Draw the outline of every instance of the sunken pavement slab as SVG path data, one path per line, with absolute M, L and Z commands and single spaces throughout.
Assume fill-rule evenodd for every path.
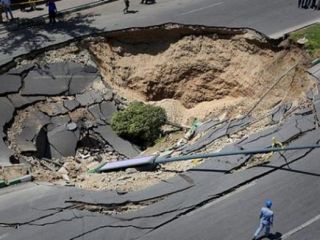
M 72 62 L 62 62 L 43 65 L 30 64 L 11 69 L 6 73 L 0 76 L 1 87 L 0 108 L 1 113 L 0 122 L 2 126 L 0 144 L 0 164 L 11 164 L 10 158 L 15 152 L 7 147 L 7 130 L 13 123 L 15 115 L 25 111 L 26 115 L 20 125 L 21 129 L 15 134 L 14 144 L 19 153 L 31 153 L 37 157 L 56 158 L 75 156 L 79 142 L 85 134 L 91 133 L 101 137 L 107 145 L 105 149 L 112 149 L 127 157 L 134 157 L 140 153 L 139 149 L 116 135 L 108 125 L 112 115 L 118 108 L 119 100 L 114 99 L 114 94 L 111 89 L 100 87 L 103 86 L 100 74 L 95 67 Z

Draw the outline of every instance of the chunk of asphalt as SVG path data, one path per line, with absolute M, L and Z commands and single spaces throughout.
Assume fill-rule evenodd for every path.
M 16 140 L 16 144 L 21 153 L 32 152 L 36 152 L 37 150 L 36 146 L 33 142 L 24 140 L 19 138 L 17 139 Z
M 36 66 L 33 64 L 25 64 L 27 65 L 22 65 L 17 68 L 13 68 L 8 71 L 8 74 L 15 75 L 22 75 L 23 73 L 28 71 L 34 68 Z
M 72 131 L 68 130 L 66 125 L 64 125 L 56 128 L 51 131 L 48 132 L 48 141 L 50 145 L 51 155 L 54 158 L 73 156 L 75 155 L 76 151 L 77 144 L 79 140 L 79 139 L 76 134 Z
M 279 123 L 283 118 L 285 113 L 291 109 L 292 103 L 284 103 L 286 104 L 281 104 L 274 109 L 271 117 L 271 122 L 272 124 Z
M 316 114 L 318 122 L 319 125 L 320 121 L 320 100 L 318 100 L 313 103 L 314 105 L 314 107 Z
M 91 90 L 90 91 L 86 91 L 86 92 L 82 94 L 78 94 L 76 95 L 76 99 L 80 104 L 82 106 L 86 106 L 91 105 L 95 103 L 99 103 L 103 101 L 103 93 L 99 91 Z
M 16 137 L 18 140 L 19 138 L 21 142 L 26 141 L 32 141 L 36 139 L 41 129 L 50 122 L 50 118 L 42 113 L 40 112 L 33 112 L 30 116 L 23 121 L 21 126 L 22 130 L 21 131 Z
M 243 129 L 253 121 L 252 117 L 250 116 L 246 116 L 238 119 L 235 119 L 231 120 L 231 121 L 227 128 L 226 134 L 232 134 L 237 132 Z
M 320 64 L 317 64 L 315 65 L 309 69 L 308 68 L 308 72 L 320 81 Z
M 41 68 L 31 70 L 24 79 L 24 85 L 21 91 L 21 95 L 41 95 L 45 96 L 56 95 L 60 95 L 68 90 L 69 83 L 71 76 L 65 73 L 65 67 L 61 64 L 50 64 L 52 65 L 42 66 Z
M 117 108 L 114 102 L 104 101 L 101 103 L 100 104 L 100 109 L 102 114 L 104 118 L 105 121 L 106 119 L 106 122 L 110 123 L 111 121 L 111 120 L 113 113 L 117 111 Z
M 57 126 L 64 125 L 70 122 L 70 118 L 69 115 L 66 114 L 66 115 L 52 117 L 51 120 L 51 122 Z
M 85 72 L 82 71 L 75 74 L 73 74 L 70 82 L 69 89 L 69 94 L 72 95 L 83 93 L 90 88 L 95 80 L 98 76 L 98 74 L 97 73 L 93 73 Z
M 0 139 L 0 165 L 11 165 L 10 158 L 13 154 L 13 153 L 7 146 L 4 142 L 2 136 Z
M 5 97 L 0 97 L 0 126 L 2 126 L 2 127 L 6 124 L 12 120 L 15 109 L 11 102 Z
M 22 84 L 21 78 L 20 76 L 5 74 L 1 75 L 0 76 L 0 83 L 1 87 L 0 90 L 0 94 L 3 94 L 14 93 L 18 92 Z
M 99 127 L 92 129 L 97 133 L 106 141 L 119 153 L 129 158 L 132 158 L 137 156 L 140 152 L 137 147 L 132 144 L 128 141 L 121 138 L 115 133 L 109 125 L 105 125 L 107 126 L 97 126 Z
M 113 98 L 114 97 L 114 93 L 113 93 L 112 89 L 106 88 L 104 89 L 103 90 L 103 96 L 105 101 L 111 101 Z
M 10 101 L 11 101 L 15 108 L 19 108 L 27 106 L 39 101 L 42 101 L 46 99 L 46 97 L 42 96 L 32 96 L 26 97 L 28 96 L 22 96 L 18 93 L 16 94 L 11 94 L 7 96 Z
M 52 102 L 54 103 L 47 103 L 46 105 L 42 105 L 38 107 L 39 110 L 45 113 L 50 116 L 55 116 L 65 114 L 68 112 L 68 109 L 65 108 L 62 103 L 56 102 Z
M 98 104 L 93 104 L 95 105 L 91 105 L 88 109 L 89 111 L 94 117 L 97 121 L 100 120 L 104 121 L 105 119 L 105 118 L 100 109 L 100 105 Z
M 69 111 L 73 111 L 74 110 L 80 106 L 80 103 L 78 101 L 74 100 L 64 100 L 63 104 L 65 108 L 69 110 Z

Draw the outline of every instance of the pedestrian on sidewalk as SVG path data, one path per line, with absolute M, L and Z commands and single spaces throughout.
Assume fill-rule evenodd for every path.
M 317 0 L 312 0 L 311 3 L 311 7 L 312 9 L 316 9 L 316 6 Z
M 128 11 L 130 4 L 129 0 L 124 0 L 125 6 L 124 10 L 123 11 L 124 14 L 128 13 Z
M 12 21 L 14 19 L 11 9 L 11 1 L 9 0 L 1 0 L 1 4 L 5 12 L 7 20 L 9 21 L 10 20 L 9 15 L 11 18 Z
M 49 21 L 51 23 L 56 23 L 56 16 L 57 10 L 56 5 L 54 1 L 55 0 L 49 0 L 47 4 L 48 5 Z
M 257 240 L 258 237 L 263 230 L 265 230 L 265 236 L 268 237 L 270 233 L 270 229 L 273 225 L 273 218 L 274 214 L 272 210 L 271 211 L 272 201 L 270 200 L 266 200 L 265 203 L 265 207 L 262 207 L 260 214 L 260 224 L 254 235 L 254 236 L 252 240 Z

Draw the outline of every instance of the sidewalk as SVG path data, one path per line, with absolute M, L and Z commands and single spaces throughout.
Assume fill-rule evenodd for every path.
M 112 2 L 112 0 L 63 0 L 59 0 L 61 1 L 56 1 L 56 5 L 58 10 L 58 12 L 62 12 L 64 13 L 72 11 L 76 11 L 94 7 Z M 22 11 L 18 9 L 13 11 L 13 14 L 15 18 L 22 19 L 31 19 L 44 17 L 48 14 L 48 10 L 45 4 L 40 4 L 42 5 L 37 5 L 37 10 L 32 11 L 28 11 L 22 12 Z M 3 13 L 3 18 L 5 21 L 5 17 Z M 6 22 L 2 23 L 6 25 Z

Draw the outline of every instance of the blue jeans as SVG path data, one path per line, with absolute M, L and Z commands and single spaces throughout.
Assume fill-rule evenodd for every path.
M 265 224 L 261 222 L 260 223 L 259 228 L 257 229 L 254 235 L 254 237 L 258 237 L 258 236 L 265 228 L 265 235 L 269 235 L 270 231 L 270 224 Z
M 10 6 L 4 6 L 5 14 L 6 14 L 6 18 L 9 19 L 9 14 L 12 20 L 13 18 L 13 16 Z

